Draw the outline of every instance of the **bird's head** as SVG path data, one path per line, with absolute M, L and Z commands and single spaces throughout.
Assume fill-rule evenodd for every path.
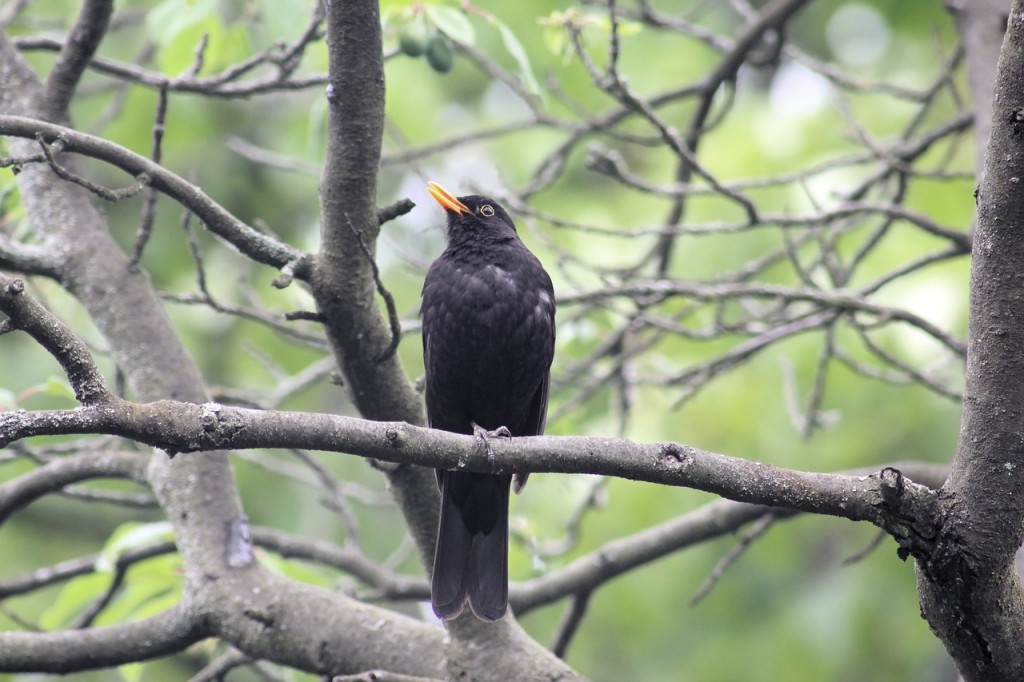
M 446 212 L 449 241 L 463 237 L 481 239 L 493 239 L 498 240 L 516 238 L 517 232 L 514 223 L 502 206 L 492 199 L 479 195 L 468 195 L 457 198 L 436 182 L 428 182 L 428 191 Z

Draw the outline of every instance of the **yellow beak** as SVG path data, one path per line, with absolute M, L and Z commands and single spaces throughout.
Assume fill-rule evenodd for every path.
M 453 195 L 439 184 L 431 181 L 427 183 L 428 185 L 428 191 L 435 200 L 447 211 L 452 211 L 458 214 L 471 213 L 470 209 L 461 202 Z

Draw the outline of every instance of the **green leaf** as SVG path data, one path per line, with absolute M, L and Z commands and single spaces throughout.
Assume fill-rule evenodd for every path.
M 195 52 L 205 33 L 208 39 L 203 68 L 206 72 L 218 67 L 225 42 L 225 27 L 217 11 L 216 0 L 171 0 L 161 4 L 146 16 L 148 33 L 159 48 L 157 55 L 160 69 L 163 73 L 176 75 L 191 67 L 195 61 Z
M 526 88 L 533 93 L 538 95 L 542 94 L 539 84 L 534 76 L 530 62 L 526 51 L 512 30 L 502 22 L 491 16 L 491 21 L 497 28 L 502 38 L 505 48 L 517 63 L 519 70 L 519 76 Z
M 94 573 L 76 577 L 66 583 L 51 606 L 42 615 L 38 624 L 45 630 L 55 630 L 62 629 L 71 623 L 72 619 L 97 598 L 107 589 L 110 579 L 108 575 Z
M 283 558 L 277 554 L 258 548 L 255 550 L 256 557 L 260 564 L 277 574 L 304 583 L 325 587 L 330 587 L 335 579 L 329 571 L 319 566 Z
M 146 25 L 149 36 L 157 45 L 165 46 L 173 42 L 179 33 L 189 28 L 203 23 L 212 18 L 215 20 L 216 0 L 165 0 L 146 14 Z
M 128 550 L 174 539 L 170 523 L 166 521 L 161 522 L 145 523 L 130 522 L 123 524 L 116 529 L 111 535 L 97 559 L 95 566 L 96 570 L 101 573 L 108 573 L 113 571 L 119 557 Z
M 567 57 L 571 57 L 571 47 L 564 26 L 556 24 L 549 24 L 544 27 L 543 36 L 544 43 L 552 53 L 560 57 L 564 62 Z
M 467 17 L 461 12 L 453 8 L 436 5 L 424 5 L 424 11 L 435 26 L 453 40 L 464 45 L 473 45 L 475 41 L 475 30 Z
M 50 375 L 41 388 L 41 392 L 48 395 L 68 398 L 72 400 L 76 400 L 75 394 L 68 383 L 55 375 Z
M 146 617 L 164 611 L 178 603 L 181 593 L 180 562 L 177 556 L 164 556 L 132 566 L 129 576 L 124 582 L 116 596 L 106 607 L 96 620 L 96 626 L 110 625 Z

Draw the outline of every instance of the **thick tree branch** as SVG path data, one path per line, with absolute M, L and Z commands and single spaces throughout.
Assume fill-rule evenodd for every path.
M 273 661 L 307 671 L 330 675 L 353 673 L 379 668 L 412 675 L 438 676 L 444 666 L 443 631 L 435 625 L 357 601 L 344 595 L 288 580 L 254 565 L 220 574 L 217 580 L 208 582 L 201 593 L 214 631 L 222 638 L 254 658 Z
M 379 422 L 328 414 L 253 410 L 206 403 L 201 405 L 168 401 L 139 404 L 116 399 L 103 405 L 69 410 L 0 413 L 0 446 L 32 436 L 101 433 L 128 438 L 176 453 L 226 449 L 271 448 L 301 448 L 350 454 L 400 464 L 493 473 L 590 473 L 702 490 L 739 501 L 869 521 L 881 525 L 894 521 L 889 516 L 918 504 L 925 513 L 934 500 L 930 489 L 904 481 L 901 485 L 879 476 L 849 476 L 787 470 L 759 462 L 713 453 L 673 442 L 643 444 L 615 438 L 540 436 L 493 441 L 493 461 L 473 437 L 396 422 Z M 894 485 L 903 486 L 896 498 L 887 497 Z M 927 525 L 933 520 L 923 516 L 913 520 Z
M 383 357 L 393 335 L 377 304 L 373 265 L 359 245 L 361 239 L 373 258 L 380 224 L 376 195 L 384 117 L 384 80 L 379 8 L 375 0 L 328 4 L 327 35 L 330 54 L 329 70 L 327 155 L 320 184 L 321 212 L 321 247 L 312 283 L 319 311 L 323 316 L 327 335 L 356 407 L 365 418 L 424 423 L 422 402 L 405 375 L 398 353 Z M 420 551 L 424 565 L 430 565 L 437 522 L 437 487 L 430 472 L 404 467 L 387 473 L 392 490 Z
M 377 309 L 373 265 L 358 244 L 362 241 L 372 257 L 380 225 L 376 197 L 384 108 L 383 64 L 377 2 L 361 0 L 344 5 L 330 4 L 328 14 L 328 40 L 331 47 L 327 157 L 321 180 L 321 247 L 313 283 L 318 305 L 325 319 L 325 327 L 360 412 L 367 417 L 422 422 L 422 407 L 395 356 L 377 362 L 391 341 L 391 331 Z
M 209 626 L 181 605 L 144 620 L 104 627 L 53 632 L 0 632 L 0 671 L 5 672 L 27 672 L 64 673 L 110 667 L 164 656 L 179 652 L 210 635 Z
M 1014 0 L 996 74 L 991 132 L 978 199 L 978 215 L 971 270 L 971 299 L 966 383 L 959 445 L 947 484 L 940 492 L 944 521 L 932 551 L 916 552 L 922 613 L 955 660 L 966 681 L 1009 682 L 1024 679 L 1024 593 L 1013 562 L 1024 533 L 1024 439 L 1024 384 L 1019 380 L 1024 370 L 1024 261 L 1024 196 L 1019 189 L 1024 173 L 1024 0 Z
M 54 121 L 63 121 L 68 119 L 69 107 L 81 77 L 106 33 L 113 10 L 113 0 L 86 0 L 76 23 L 61 49 L 56 62 L 46 82 L 46 95 L 45 104 L 48 119 Z
M 946 0 L 946 5 L 953 17 L 964 48 L 967 78 L 972 98 L 975 129 L 976 166 L 979 182 L 982 177 L 985 166 L 985 153 L 992 127 L 993 109 L 992 105 L 995 71 L 994 67 L 998 61 L 1008 18 L 1008 0 Z
M 55 279 L 60 273 L 60 260 L 53 250 L 44 245 L 24 244 L 11 239 L 6 235 L 0 233 L 0 268 L 12 270 L 25 274 L 40 275 Z

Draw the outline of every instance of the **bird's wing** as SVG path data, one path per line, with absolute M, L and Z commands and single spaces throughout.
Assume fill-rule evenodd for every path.
M 531 430 L 531 435 L 542 435 L 545 427 L 548 402 L 548 394 L 550 378 L 550 370 L 544 373 L 543 379 L 534 396 L 530 406 L 529 419 L 527 423 Z M 526 484 L 529 474 L 514 474 L 512 484 L 514 492 L 518 494 L 522 491 Z

